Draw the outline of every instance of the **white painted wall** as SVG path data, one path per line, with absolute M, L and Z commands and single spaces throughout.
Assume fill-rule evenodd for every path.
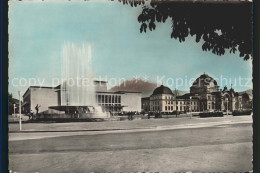
M 126 106 L 127 107 L 123 107 L 123 111 L 136 111 L 141 112 L 141 93 L 125 93 L 121 95 L 121 104 L 122 106 Z

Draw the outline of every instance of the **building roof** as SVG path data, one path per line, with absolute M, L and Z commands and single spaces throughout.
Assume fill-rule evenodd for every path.
M 29 86 L 25 92 L 24 93 L 22 97 L 24 97 L 26 95 L 30 88 L 35 88 L 42 89 L 40 88 L 49 89 L 57 89 L 58 86 L 56 87 L 40 86 Z
M 177 96 L 177 99 L 190 99 L 191 94 L 189 93 L 179 96 Z
M 152 95 L 165 94 L 170 94 L 175 95 L 171 92 L 173 91 L 167 87 L 163 85 L 159 86 L 161 87 L 158 87 L 154 90 Z
M 109 83 L 107 81 L 95 80 L 94 79 L 94 83 Z
M 212 82 L 215 84 L 213 85 L 217 85 L 216 79 L 215 81 L 214 78 L 213 78 L 207 74 L 203 73 L 205 74 L 203 74 L 194 81 L 192 86 L 201 86 L 199 87 L 204 86 L 206 86 L 210 84 Z
M 128 93 L 141 93 L 143 92 L 133 91 L 117 91 L 114 93 L 123 93 L 121 94 Z

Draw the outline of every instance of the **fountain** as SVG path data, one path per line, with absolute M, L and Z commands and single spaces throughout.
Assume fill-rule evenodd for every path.
M 65 43 L 62 49 L 62 64 L 61 73 L 62 81 L 60 89 L 60 106 L 52 106 L 48 108 L 66 112 L 64 113 L 72 118 L 77 118 L 81 119 L 88 118 L 109 118 L 109 115 L 107 113 L 103 112 L 100 106 L 98 106 L 96 99 L 96 95 L 94 83 L 94 76 L 91 64 L 92 55 L 91 54 L 91 45 L 82 44 L 81 46 L 77 46 L 72 43 Z

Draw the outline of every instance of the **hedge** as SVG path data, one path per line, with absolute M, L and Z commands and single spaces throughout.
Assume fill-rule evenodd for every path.
M 201 118 L 210 117 L 223 117 L 223 115 L 224 117 L 223 112 L 206 112 L 204 113 L 199 113 L 199 115 Z

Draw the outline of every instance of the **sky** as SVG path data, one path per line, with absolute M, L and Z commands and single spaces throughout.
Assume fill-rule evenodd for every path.
M 64 43 L 68 42 L 78 44 L 86 43 L 91 45 L 92 49 L 92 67 L 95 75 L 98 79 L 107 80 L 110 87 L 120 83 L 123 79 L 127 80 L 137 78 L 166 85 L 173 89 L 177 88 L 181 90 L 189 90 L 190 84 L 184 85 L 177 84 L 176 78 L 192 80 L 194 80 L 204 72 L 216 79 L 222 89 L 226 84 L 229 88 L 232 83 L 235 90 L 240 91 L 250 89 L 252 86 L 251 80 L 252 76 L 252 64 L 251 60 L 245 61 L 237 54 L 231 54 L 228 52 L 223 56 L 218 56 L 209 52 L 202 51 L 201 47 L 202 43 L 196 43 L 194 37 L 189 37 L 186 41 L 181 43 L 177 40 L 170 38 L 171 30 L 171 23 L 168 19 L 166 23 L 156 23 L 156 31 L 149 31 L 146 33 L 140 33 L 140 23 L 138 23 L 137 18 L 143 8 L 139 7 L 133 7 L 117 2 L 92 1 L 78 2 L 47 2 L 41 1 L 35 2 L 17 1 L 9 2 L 9 90 L 17 99 L 17 93 L 19 89 L 24 94 L 29 85 L 53 86 L 58 84 L 53 82 L 53 78 L 60 78 L 61 72 L 61 50 Z M 242 85 L 234 82 L 242 77 Z M 222 80 L 222 78 L 228 78 L 228 83 Z

